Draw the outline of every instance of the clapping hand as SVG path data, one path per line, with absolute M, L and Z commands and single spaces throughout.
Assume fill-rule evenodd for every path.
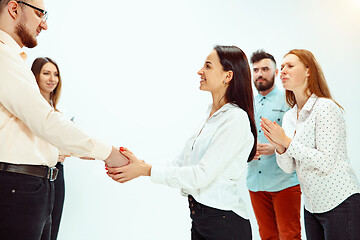
M 151 165 L 146 163 L 142 160 L 138 159 L 133 153 L 126 148 L 120 147 L 120 151 L 123 155 L 129 159 L 129 164 L 125 166 L 121 167 L 111 167 L 107 166 L 108 174 L 109 178 L 110 177 L 115 181 L 122 183 L 124 183 L 140 176 L 150 176 L 151 174 Z
M 265 118 L 261 118 L 261 120 L 262 120 L 260 125 L 262 130 L 263 131 L 265 136 L 270 143 L 275 146 L 276 150 L 280 153 L 283 153 L 289 146 L 292 140 L 288 137 L 286 135 L 282 127 L 276 123 L 276 121 L 272 122 L 269 120 Z

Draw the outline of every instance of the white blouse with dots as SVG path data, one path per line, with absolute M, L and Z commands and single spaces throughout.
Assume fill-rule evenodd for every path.
M 297 104 L 284 115 L 282 126 L 287 136 L 293 139 L 285 153 L 281 154 L 277 154 L 277 162 L 280 168 L 289 173 L 295 169 L 304 195 L 305 209 L 312 213 L 322 213 L 332 210 L 350 196 L 356 193 L 360 193 L 360 185 L 351 166 L 347 155 L 345 122 L 340 108 L 332 99 L 320 98 L 313 94 L 308 100 L 299 114 L 297 119 Z

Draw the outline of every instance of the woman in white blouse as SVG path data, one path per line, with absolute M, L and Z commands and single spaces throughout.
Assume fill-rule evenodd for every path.
M 238 191 L 239 180 L 246 174 L 247 162 L 252 159 L 256 151 L 256 130 L 253 113 L 253 95 L 251 83 L 251 74 L 246 55 L 236 46 L 216 46 L 207 58 L 203 67 L 198 72 L 201 78 L 200 83 L 200 90 L 209 91 L 212 95 L 213 103 L 207 114 L 203 123 L 187 142 L 183 151 L 179 158 L 172 162 L 172 166 L 152 166 L 138 159 L 127 148 L 121 148 L 122 153 L 130 159 L 130 164 L 121 168 L 109 168 L 108 173 L 110 177 L 119 182 L 123 183 L 139 176 L 151 176 L 151 180 L 155 183 L 165 184 L 169 186 L 182 189 L 182 193 L 188 197 L 192 221 L 191 239 L 237 239 L 252 239 L 251 227 L 249 222 L 245 204 Z
M 281 79 L 286 90 L 286 102 L 293 108 L 284 115 L 282 128 L 274 122 L 264 118 L 261 125 L 265 135 L 270 142 L 276 146 L 278 164 L 284 171 L 289 173 L 296 170 L 304 197 L 305 205 L 304 216 L 307 239 L 312 240 L 322 239 L 331 240 L 360 240 L 360 185 L 349 162 L 346 145 L 346 129 L 341 106 L 333 100 L 322 71 L 313 54 L 306 50 L 294 49 L 285 55 L 281 69 Z

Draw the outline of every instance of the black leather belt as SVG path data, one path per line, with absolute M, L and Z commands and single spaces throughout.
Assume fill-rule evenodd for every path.
M 0 162 L 0 170 L 3 171 L 15 173 L 25 174 L 37 177 L 48 179 L 52 181 L 56 180 L 58 173 L 58 169 L 55 167 L 49 168 L 51 167 L 36 165 L 32 165 L 12 164 L 8 163 Z

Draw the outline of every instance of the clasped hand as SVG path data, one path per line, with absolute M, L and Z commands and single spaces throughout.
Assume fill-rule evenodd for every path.
M 280 153 L 284 153 L 289 146 L 292 140 L 287 136 L 286 135 L 282 127 L 276 123 L 276 121 L 272 122 L 269 120 L 265 118 L 261 118 L 261 122 L 260 124 L 261 128 L 264 133 L 265 136 L 270 143 L 275 146 L 276 150 Z
M 106 170 L 108 170 L 107 175 L 115 181 L 122 183 L 124 183 L 140 176 L 150 176 L 151 174 L 151 165 L 146 163 L 142 160 L 138 159 L 129 149 L 122 147 L 120 149 L 120 153 L 124 155 L 129 161 L 130 162 L 126 165 L 121 167 L 112 167 L 106 166 Z

